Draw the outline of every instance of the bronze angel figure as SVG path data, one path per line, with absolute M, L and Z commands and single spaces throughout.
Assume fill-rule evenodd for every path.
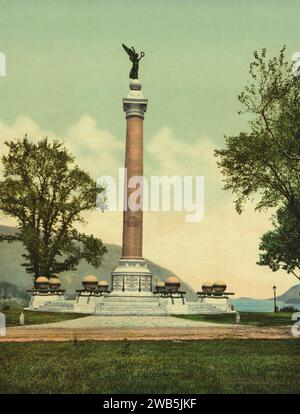
M 130 60 L 132 63 L 132 67 L 129 74 L 129 78 L 132 79 L 138 79 L 139 62 L 145 55 L 145 54 L 142 50 L 139 57 L 139 54 L 135 51 L 134 47 L 128 48 L 126 45 L 122 44 L 123 47 L 126 52 L 129 56 Z

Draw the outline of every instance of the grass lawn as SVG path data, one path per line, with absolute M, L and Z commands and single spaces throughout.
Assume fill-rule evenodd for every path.
M 292 312 L 263 313 L 261 312 L 240 312 L 240 324 L 258 326 L 274 326 L 291 325 L 295 322 L 292 321 Z M 197 321 L 203 321 L 220 323 L 229 324 L 235 324 L 235 314 L 219 314 L 214 315 L 180 315 L 176 317 Z
M 56 322 L 73 319 L 80 317 L 87 316 L 86 314 L 70 313 L 62 313 L 44 312 L 28 311 L 24 311 L 25 319 L 25 325 L 38 324 Z M 1 311 L 6 315 L 6 327 L 13 326 L 20 326 L 20 315 L 23 309 L 10 309 L 5 311 Z
M 215 341 L 209 340 L 178 342 L 167 341 L 159 342 L 84 342 L 74 343 L 70 342 L 56 343 L 51 342 L 35 343 L 0 343 L 0 393 L 160 393 L 300 393 L 300 341 L 296 339 L 287 340 L 223 340 Z

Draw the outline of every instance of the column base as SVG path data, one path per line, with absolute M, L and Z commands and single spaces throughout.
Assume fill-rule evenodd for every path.
M 113 294 L 143 294 L 152 293 L 152 272 L 148 269 L 147 264 L 145 260 L 141 258 L 120 258 L 118 266 L 112 273 L 112 288 Z

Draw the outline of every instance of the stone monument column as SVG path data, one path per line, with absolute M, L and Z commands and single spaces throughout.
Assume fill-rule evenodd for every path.
M 126 114 L 127 125 L 126 136 L 125 169 L 126 169 L 125 186 L 126 191 L 124 196 L 123 233 L 122 258 L 141 259 L 142 257 L 143 218 L 142 208 L 137 205 L 137 211 L 132 211 L 128 202 L 130 195 L 136 191 L 136 188 L 128 188 L 128 184 L 133 177 L 143 177 L 143 128 L 144 112 L 146 111 L 148 101 L 144 99 L 141 90 L 141 81 L 137 80 L 131 80 L 130 85 L 131 90 L 127 98 L 123 99 L 123 108 Z M 142 194 L 142 180 L 137 186 Z M 135 197 L 137 204 L 141 201 L 141 197 Z
M 137 203 L 134 207 L 141 207 L 133 210 L 129 200 L 131 195 L 139 189 L 141 196 L 143 190 L 142 186 L 143 168 L 143 126 L 144 114 L 147 108 L 148 100 L 144 98 L 141 91 L 142 85 L 138 79 L 131 79 L 130 84 L 130 91 L 127 97 L 123 99 L 123 108 L 125 113 L 127 125 L 126 134 L 125 168 L 126 168 L 124 201 L 123 224 L 122 258 L 119 261 L 119 265 L 112 274 L 112 288 L 114 292 L 119 292 L 137 294 L 144 294 L 152 291 L 152 275 L 142 255 L 143 229 L 143 214 L 140 197 L 134 197 Z M 134 177 L 140 177 L 138 184 L 134 184 L 134 188 L 128 188 L 128 182 Z

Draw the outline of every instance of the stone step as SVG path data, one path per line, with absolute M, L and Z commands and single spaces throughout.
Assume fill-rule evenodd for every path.
M 188 307 L 188 313 L 191 314 L 205 314 L 220 313 L 220 309 L 219 311 L 215 306 L 210 304 L 192 303 L 187 303 Z
M 107 301 L 105 300 L 103 303 L 104 306 L 159 306 L 160 302 L 157 301 L 153 302 L 128 302 L 130 301 L 126 302 L 121 301 L 117 302 L 113 302 Z
M 150 308 L 145 308 L 127 307 L 100 307 L 98 308 L 104 311 L 115 312 L 115 311 L 120 312 L 125 312 L 129 311 L 136 312 L 150 312 L 154 311 L 154 312 L 162 310 L 165 310 L 165 308 L 156 307 Z
M 199 308 L 203 307 L 203 308 L 207 307 L 211 307 L 214 305 L 207 304 L 203 304 L 199 303 L 198 305 L 198 303 L 186 302 L 187 306 L 190 308 L 196 307 Z
M 142 310 L 144 311 L 136 310 L 126 310 L 122 311 L 114 310 L 108 311 L 110 310 L 104 310 L 102 309 L 96 313 L 99 315 L 116 316 L 127 316 L 131 315 L 140 316 L 146 315 L 151 316 L 168 315 L 167 314 L 166 310 L 156 310 L 158 311 L 150 310 Z
M 106 296 L 104 300 L 105 303 L 111 302 L 112 303 L 128 302 L 133 303 L 139 302 L 143 303 L 150 302 L 157 303 L 158 301 L 159 300 L 155 297 L 141 297 L 121 296 Z
M 44 306 L 50 307 L 54 306 L 52 307 L 58 307 L 56 306 L 67 308 L 72 308 L 73 306 L 73 304 L 71 303 L 55 302 L 45 302 Z
M 97 308 L 97 313 L 103 315 L 163 315 L 167 314 L 165 306 L 161 305 L 160 304 L 157 298 L 146 297 L 142 298 L 133 297 L 112 297 L 108 298 L 106 297 L 102 305 Z
M 32 309 L 34 310 L 44 312 L 55 312 L 59 313 L 64 312 L 64 313 L 73 312 L 73 308 L 66 308 L 56 307 L 40 306 L 42 307 L 34 308 Z
M 126 302 L 121 301 L 117 302 L 113 302 L 107 301 L 105 300 L 103 303 L 104 306 L 159 306 L 160 304 L 161 303 L 157 301 L 149 302 L 134 302 L 136 301 L 130 302 Z

